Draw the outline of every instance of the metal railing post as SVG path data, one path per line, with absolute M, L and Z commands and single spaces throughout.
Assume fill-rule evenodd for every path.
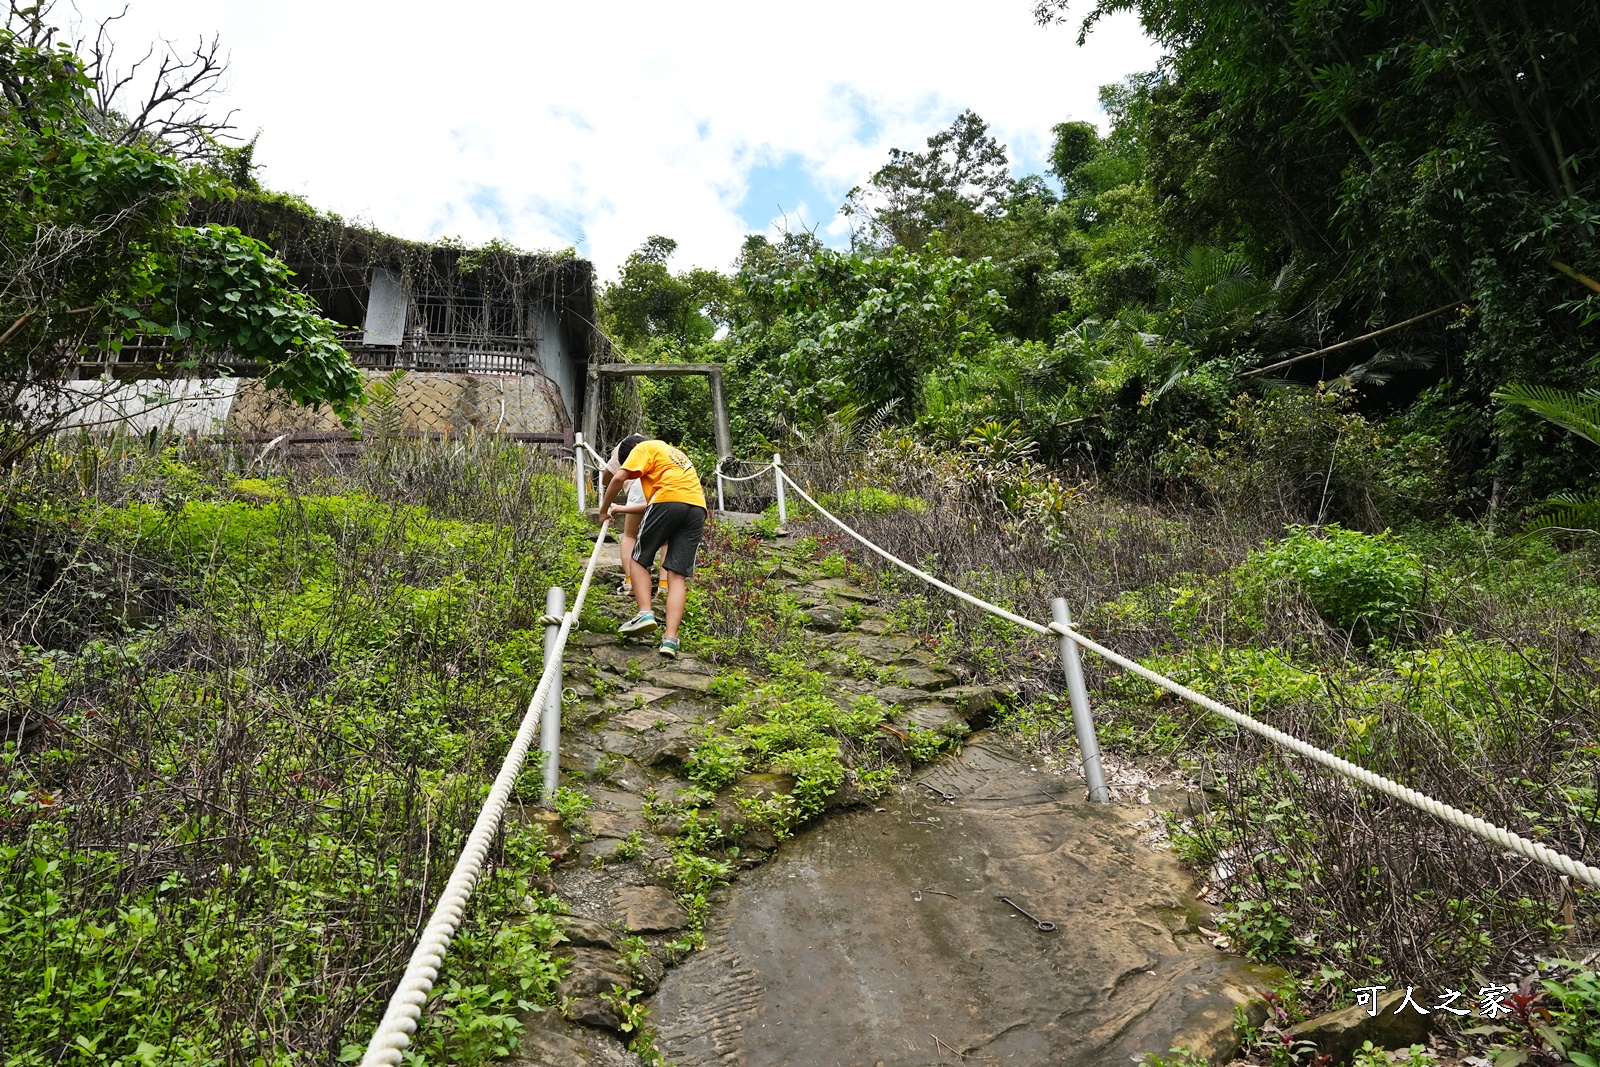
M 784 479 L 780 454 L 775 453 L 773 457 L 773 463 L 776 487 L 776 499 L 778 514 L 778 526 L 779 532 L 783 532 L 787 523 Z
M 1090 708 L 1077 643 L 1063 634 L 1060 638 L 1060 655 L 1064 672 L 1090 800 L 1097 803 L 1108 803 L 1110 798 L 1104 777 L 1095 729 Z M 1057 597 L 1051 601 L 1052 621 L 1071 628 L 1072 622 L 1066 599 Z
M 721 513 L 726 512 L 724 492 L 724 478 L 721 469 L 720 459 L 715 469 L 718 512 Z
M 547 592 L 546 612 L 547 620 L 544 650 L 547 665 L 554 656 L 555 662 L 553 684 L 548 693 L 542 717 L 540 747 L 543 754 L 543 785 L 541 801 L 546 808 L 552 805 L 559 778 L 559 754 L 563 685 L 561 658 L 557 645 L 560 628 L 560 619 L 565 615 L 565 593 L 561 587 L 552 587 Z
M 574 449 L 577 503 L 580 514 L 586 511 L 587 483 L 585 468 L 584 435 L 577 431 L 574 435 Z

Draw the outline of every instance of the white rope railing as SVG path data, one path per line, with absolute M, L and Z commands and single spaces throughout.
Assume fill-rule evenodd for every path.
M 732 476 L 724 473 L 724 463 L 753 463 L 758 461 L 748 460 L 736 460 L 729 457 L 719 458 L 714 469 L 717 509 L 718 513 L 726 511 L 725 484 L 747 482 L 769 474 L 774 475 L 774 486 L 778 504 L 780 528 L 785 520 L 783 494 L 782 463 L 780 454 L 774 454 L 772 462 L 751 474 L 744 476 Z
M 1070 626 L 1059 623 L 1044 625 L 1006 610 L 947 583 L 889 553 L 827 511 L 800 486 L 780 470 L 780 475 L 811 507 L 845 533 L 888 562 L 975 607 L 1040 634 L 1063 636 L 1150 682 L 1249 731 L 1317 763 L 1346 778 L 1373 789 L 1523 857 L 1543 865 L 1593 888 L 1600 888 L 1600 870 L 1539 843 L 1361 767 L 1217 701 L 1097 643 Z
M 723 481 L 730 482 L 742 482 L 749 481 L 761 476 L 772 472 L 775 468 L 772 464 L 768 464 L 752 474 L 745 476 L 734 476 L 723 473 L 719 462 L 716 472 Z
M 418 1025 L 425 1002 L 438 975 L 448 945 L 463 917 L 466 903 L 479 876 L 515 784 L 540 725 L 541 713 L 549 709 L 549 687 L 559 684 L 558 661 L 573 626 L 578 619 L 608 532 L 609 522 L 602 523 L 571 609 L 561 617 L 553 655 L 547 652 L 544 669 L 515 738 L 448 881 L 362 1058 L 362 1067 L 394 1067 L 402 1061 L 403 1053 Z

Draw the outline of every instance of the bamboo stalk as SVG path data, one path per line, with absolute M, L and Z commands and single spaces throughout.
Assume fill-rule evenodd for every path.
M 0 334 L 0 346 L 6 343 L 37 313 L 30 310 L 24 313 L 2 334 Z
M 1600 282 L 1578 271 L 1561 261 L 1552 260 L 1551 265 L 1562 273 L 1585 285 L 1596 292 L 1600 292 Z
M 1264 373 L 1352 346 L 1395 331 L 1463 305 L 1466 301 L 1458 300 L 1397 323 L 1327 347 L 1303 354 L 1265 366 L 1237 373 L 1234 377 L 1245 377 Z

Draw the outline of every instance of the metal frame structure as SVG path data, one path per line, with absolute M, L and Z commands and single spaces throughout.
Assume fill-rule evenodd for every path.
M 714 419 L 714 432 L 718 463 L 732 459 L 731 434 L 723 388 L 723 368 L 721 364 L 590 363 L 587 370 L 582 429 L 584 439 L 592 444 L 599 439 L 601 393 L 599 382 L 601 376 L 623 377 L 660 376 L 670 377 L 702 375 L 709 377 Z

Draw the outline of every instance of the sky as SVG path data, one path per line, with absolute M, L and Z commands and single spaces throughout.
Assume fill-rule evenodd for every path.
M 258 133 L 259 177 L 267 187 L 301 195 L 317 207 L 410 239 L 455 237 L 475 245 L 496 237 L 530 249 L 576 246 L 608 280 L 648 235 L 663 234 L 680 242 L 672 267 L 730 267 L 746 234 L 804 227 L 834 245 L 849 237 L 837 210 L 846 193 L 884 162 L 891 147 L 917 149 L 968 106 L 988 121 L 1020 174 L 1042 172 L 1051 125 L 1072 119 L 1103 123 L 1097 87 L 1154 66 L 1159 53 L 1127 15 L 1103 20 L 1082 49 L 1074 25 L 1039 28 L 1031 18 L 1032 0 L 816 0 L 805 5 L 687 0 L 672 3 L 347 0 L 129 0 L 113 36 L 123 57 L 136 58 L 157 38 L 182 46 L 218 34 L 231 62 L 217 110 L 230 110 L 242 136 Z M 122 10 L 125 0 L 76 0 L 86 23 Z

